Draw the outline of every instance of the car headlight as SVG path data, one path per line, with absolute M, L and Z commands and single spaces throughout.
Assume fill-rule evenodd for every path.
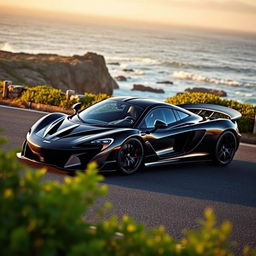
M 113 143 L 114 139 L 110 138 L 106 138 L 102 139 L 99 139 L 91 141 L 91 144 L 100 144 L 102 145 L 102 149 L 100 150 L 103 150 L 107 148 L 108 147 Z

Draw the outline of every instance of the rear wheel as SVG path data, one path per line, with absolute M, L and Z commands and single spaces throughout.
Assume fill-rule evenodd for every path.
M 236 151 L 237 147 L 237 140 L 234 134 L 230 131 L 226 131 L 220 136 L 216 144 L 216 146 L 214 154 L 214 162 L 218 165 L 223 166 L 227 165 L 232 161 Z
M 134 173 L 140 169 L 142 167 L 144 155 L 144 149 L 142 144 L 139 139 L 135 138 L 130 138 L 123 143 L 117 155 L 118 170 L 122 173 L 125 174 L 130 174 Z

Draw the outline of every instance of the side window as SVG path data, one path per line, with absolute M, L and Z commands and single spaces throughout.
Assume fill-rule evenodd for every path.
M 176 110 L 176 112 L 178 115 L 180 119 L 180 120 L 184 119 L 189 116 L 188 114 L 181 111 Z
M 164 122 L 165 122 L 165 120 L 163 114 L 162 109 L 158 108 L 153 110 L 145 117 L 144 123 L 143 121 L 143 126 L 141 127 L 146 128 L 153 128 L 156 120 L 160 120 Z
M 176 122 L 176 120 L 175 116 L 173 112 L 174 111 L 168 108 L 164 108 L 163 110 L 165 118 L 165 123 L 166 121 L 167 125 L 169 125 L 175 122 Z
M 176 122 L 176 119 L 172 110 L 167 108 L 157 108 L 153 110 L 147 115 L 142 123 L 142 128 L 153 128 L 156 120 L 159 120 L 164 122 L 168 125 L 172 124 L 172 123 Z

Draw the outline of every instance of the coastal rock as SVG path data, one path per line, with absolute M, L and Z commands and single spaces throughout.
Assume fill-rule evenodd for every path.
M 120 76 L 116 76 L 115 79 L 118 81 L 127 81 L 127 78 L 125 76 L 119 75 Z
M 67 100 L 69 100 L 71 96 L 75 95 L 75 90 L 66 90 L 65 96 Z
M 85 98 L 85 95 L 81 94 L 74 94 L 76 95 L 71 95 L 70 98 L 70 100 L 74 100 L 79 101 L 84 98 Z
M 120 63 L 118 62 L 109 62 L 108 65 L 120 66 Z
M 186 87 L 185 92 L 193 92 L 208 93 L 218 96 L 222 97 L 226 97 L 227 95 L 227 94 L 224 90 L 220 90 L 210 89 L 199 87 L 195 87 L 193 88 L 187 88 Z
M 122 70 L 125 72 L 134 72 L 134 70 L 129 68 L 126 68 Z
M 21 96 L 22 92 L 26 90 L 24 86 L 16 85 L 9 85 L 8 88 L 8 98 L 12 98 L 11 99 L 17 98 Z
M 161 81 L 155 82 L 158 84 L 173 84 L 173 82 L 171 81 L 165 80 L 167 81 Z
M 0 51 L 0 80 L 12 80 L 14 83 L 28 85 L 34 85 L 43 84 L 52 86 L 63 90 L 72 89 L 79 93 L 89 92 L 94 93 L 105 93 L 112 96 L 113 89 L 118 88 L 118 84 L 116 82 L 110 75 L 107 69 L 104 57 L 95 53 L 87 53 L 84 55 L 75 55 L 71 57 L 61 56 L 54 54 L 37 54 L 15 53 L 4 51 Z
M 158 89 L 147 86 L 145 86 L 141 84 L 134 84 L 133 86 L 133 90 L 132 88 L 133 92 L 135 90 L 140 91 L 144 91 L 156 93 L 164 93 L 166 92 L 162 89 Z

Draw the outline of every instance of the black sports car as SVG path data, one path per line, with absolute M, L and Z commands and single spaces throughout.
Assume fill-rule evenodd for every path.
M 85 169 L 89 161 L 96 161 L 101 170 L 118 170 L 128 175 L 135 172 L 145 165 L 162 164 L 177 161 L 211 159 L 217 164 L 224 166 L 231 162 L 239 145 L 240 136 L 236 121 L 242 115 L 235 110 L 222 106 L 206 104 L 188 104 L 176 106 L 154 100 L 129 97 L 114 97 L 98 103 L 86 109 L 79 111 L 82 104 L 78 103 L 73 106 L 74 114 L 68 115 L 61 113 L 52 113 L 45 116 L 35 123 L 27 134 L 22 151 L 17 156 L 70 171 Z

